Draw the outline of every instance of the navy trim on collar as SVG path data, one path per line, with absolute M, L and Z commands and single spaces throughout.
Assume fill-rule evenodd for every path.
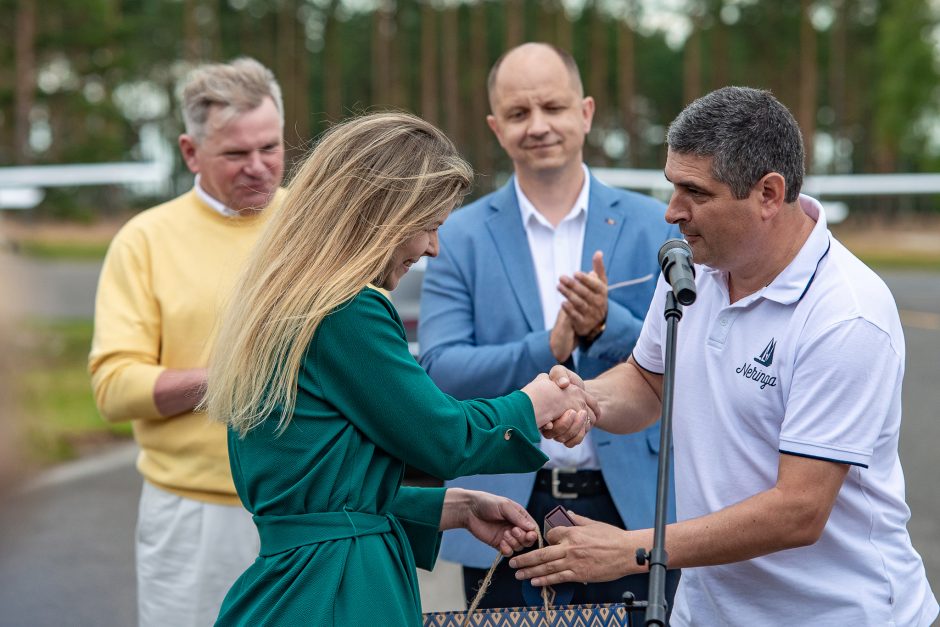
M 822 262 L 827 256 L 831 248 L 832 243 L 830 238 L 826 249 L 822 256 L 821 256 L 817 262 L 816 269 L 813 274 L 810 278 L 805 288 L 797 300 L 800 301 L 806 294 L 813 283 L 819 271 L 819 267 Z

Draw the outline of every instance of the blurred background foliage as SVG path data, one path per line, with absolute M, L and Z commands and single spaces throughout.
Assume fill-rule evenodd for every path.
M 251 55 L 273 69 L 284 89 L 289 162 L 296 160 L 329 123 L 358 112 L 389 107 L 411 110 L 440 125 L 455 141 L 480 174 L 475 193 L 484 193 L 504 181 L 510 166 L 485 124 L 487 70 L 509 46 L 531 40 L 549 41 L 572 51 L 582 70 L 586 91 L 597 99 L 598 111 L 586 151 L 587 162 L 597 166 L 662 168 L 664 127 L 692 99 L 725 84 L 770 88 L 794 112 L 806 136 L 810 173 L 932 172 L 940 167 L 940 95 L 938 91 L 938 8 L 933 0 L 231 0 L 0 0 L 0 165 L 172 160 L 176 177 L 166 189 L 136 190 L 85 188 L 51 190 L 33 216 L 91 219 L 146 206 L 189 187 L 192 179 L 178 159 L 175 140 L 181 129 L 175 90 L 193 63 Z M 937 196 L 855 199 L 852 210 L 877 206 L 882 212 L 940 211 Z

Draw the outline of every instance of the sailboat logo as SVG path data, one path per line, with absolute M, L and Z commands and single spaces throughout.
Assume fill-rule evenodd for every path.
M 763 366 L 768 367 L 772 364 L 776 345 L 775 339 L 773 337 L 763 350 L 759 356 L 754 358 L 754 361 Z

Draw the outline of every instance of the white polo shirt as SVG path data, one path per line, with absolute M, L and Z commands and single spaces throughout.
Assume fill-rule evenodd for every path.
M 906 527 L 909 516 L 898 450 L 905 345 L 896 305 L 884 282 L 829 234 L 821 206 L 808 196 L 800 196 L 801 207 L 817 224 L 795 259 L 765 288 L 730 305 L 726 273 L 696 265 L 697 301 L 686 309 L 678 328 L 674 433 L 676 502 L 679 521 L 702 516 L 734 504 L 775 485 L 780 453 L 837 461 L 851 465 L 821 538 L 812 546 L 787 550 L 734 564 L 683 569 L 671 625 L 882 625 L 927 626 L 938 613 L 938 604 L 930 588 L 921 559 L 912 546 Z M 640 366 L 655 373 L 664 372 L 666 284 L 661 278 L 633 356 Z

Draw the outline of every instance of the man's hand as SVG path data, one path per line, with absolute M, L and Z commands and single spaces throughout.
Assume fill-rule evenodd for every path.
M 153 394 L 154 403 L 159 413 L 164 417 L 170 417 L 193 411 L 201 402 L 206 393 L 207 379 L 207 368 L 193 368 L 191 369 L 166 369 L 158 377 L 155 383 Z
M 568 317 L 576 335 L 580 337 L 589 337 L 597 333 L 606 320 L 608 308 L 607 286 L 608 282 L 601 251 L 595 251 L 592 260 L 593 269 L 591 273 L 576 272 L 573 277 L 561 276 L 558 289 L 566 299 L 562 304 L 562 309 Z
M 507 498 L 484 492 L 450 487 L 445 494 L 440 530 L 455 528 L 465 528 L 479 540 L 499 550 L 502 554 L 509 556 L 525 547 L 531 546 L 537 539 L 537 524 L 521 505 Z
M 517 568 L 516 579 L 531 579 L 531 583 L 536 586 L 554 585 L 563 582 L 595 582 L 610 581 L 627 575 L 646 571 L 644 567 L 637 565 L 634 559 L 635 549 L 641 545 L 634 533 L 569 512 L 576 525 L 571 527 L 562 526 L 551 529 L 546 536 L 550 546 L 514 557 L 510 562 L 510 567 Z
M 569 410 L 539 430 L 546 439 L 552 439 L 571 448 L 581 443 L 593 426 L 596 420 L 592 412 L 584 410 L 579 411 Z
M 776 484 L 743 500 L 708 514 L 668 525 L 664 549 L 668 552 L 670 568 L 702 567 L 745 561 L 780 551 L 814 545 L 822 536 L 849 468 L 848 464 L 784 454 L 780 458 Z M 653 542 L 653 529 L 624 531 L 568 512 L 577 526 L 553 528 L 546 536 L 552 546 L 511 559 L 510 566 L 519 569 L 516 575 L 518 579 L 532 579 L 533 585 L 544 586 L 566 581 L 605 581 L 648 570 L 633 559 L 637 548 L 651 549 Z
M 596 422 L 599 415 L 599 407 L 594 398 L 577 386 L 572 386 L 562 389 L 545 374 L 541 374 L 521 390 L 531 398 L 537 426 L 545 437 L 554 439 L 571 448 L 581 442 L 589 429 Z
M 565 389 L 572 384 L 584 390 L 586 389 L 585 383 L 581 377 L 575 372 L 562 365 L 556 365 L 549 371 L 549 377 L 560 389 Z
M 564 309 L 560 309 L 549 338 L 550 348 L 554 356 L 559 363 L 565 362 L 571 355 L 577 344 L 577 337 L 570 319 Z

